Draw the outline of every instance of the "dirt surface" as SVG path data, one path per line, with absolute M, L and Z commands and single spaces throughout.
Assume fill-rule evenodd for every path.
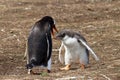
M 119 80 L 120 78 L 120 1 L 118 0 L 0 0 L 0 79 L 3 80 L 9 79 L 10 80 L 19 80 L 17 79 L 24 80 L 73 80 Z M 56 26 L 58 30 L 67 29 L 71 29 L 75 31 L 80 31 L 82 35 L 86 38 L 89 44 L 94 50 L 100 59 L 100 61 L 96 62 L 90 55 L 90 63 L 85 70 L 81 70 L 79 64 L 72 64 L 72 66 L 71 70 L 67 71 L 62 71 L 58 70 L 65 65 L 59 62 L 58 57 L 58 53 L 57 51 L 53 51 L 52 58 L 52 72 L 48 74 L 43 69 L 39 68 L 35 68 L 34 71 L 42 73 L 39 75 L 28 75 L 25 66 L 27 61 L 23 59 L 24 54 L 25 50 L 25 43 L 30 30 L 32 25 L 38 20 L 42 18 L 42 17 L 47 15 L 52 16 L 56 21 Z M 53 48 L 55 49 L 59 48 L 61 42 L 53 39 Z

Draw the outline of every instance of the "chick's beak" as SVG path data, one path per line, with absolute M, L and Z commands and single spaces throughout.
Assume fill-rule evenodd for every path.
M 56 27 L 55 28 L 55 24 L 52 28 L 51 32 L 54 38 L 54 29 L 58 34 L 58 31 Z

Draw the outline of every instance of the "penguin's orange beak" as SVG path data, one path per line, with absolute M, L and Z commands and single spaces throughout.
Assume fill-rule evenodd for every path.
M 51 32 L 54 38 L 54 29 L 58 34 L 58 31 L 56 27 L 55 28 L 55 24 L 54 26 L 53 24 Z

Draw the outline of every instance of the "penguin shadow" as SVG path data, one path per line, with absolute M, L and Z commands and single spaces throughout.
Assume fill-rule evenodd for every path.
M 37 75 L 46 76 L 50 73 L 52 72 L 44 70 L 39 72 L 36 70 L 32 71 L 31 70 L 31 75 Z
M 70 70 L 79 70 L 79 69 L 84 71 L 85 70 L 89 69 L 91 67 L 89 66 L 90 67 L 85 67 L 85 69 L 79 68 L 81 67 L 77 68 L 79 67 L 75 68 L 70 68 Z
M 77 70 L 79 68 L 70 68 L 70 70 Z
M 69 69 L 72 70 L 78 70 L 78 69 L 82 70 L 86 70 L 91 68 L 93 66 L 88 65 L 84 67 L 86 68 L 82 69 L 81 66 L 74 65 Z
M 77 70 L 79 68 L 77 67 L 71 67 L 70 70 Z
M 42 75 L 42 73 L 39 73 L 36 72 L 32 73 L 32 75 Z
M 44 76 L 48 76 L 49 73 L 47 72 L 35 72 L 30 75 L 39 75 Z

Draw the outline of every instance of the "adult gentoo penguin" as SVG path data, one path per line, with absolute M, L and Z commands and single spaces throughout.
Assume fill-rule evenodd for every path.
M 91 52 L 96 60 L 100 60 L 99 59 L 95 54 L 93 51 L 88 45 L 85 39 L 80 33 L 74 32 L 70 30 L 64 30 L 60 31 L 56 36 L 56 40 L 57 39 L 62 41 L 61 47 L 59 49 L 59 59 L 61 63 L 64 63 L 64 61 L 66 66 L 63 68 L 59 68 L 62 70 L 69 70 L 72 62 L 79 62 L 81 64 L 81 68 L 84 69 L 85 67 L 89 62 L 89 51 Z M 65 55 L 61 53 L 62 48 L 64 45 L 65 51 Z
M 26 66 L 28 70 L 28 74 L 30 74 L 35 73 L 32 70 L 33 67 L 36 66 L 42 66 L 47 67 L 48 72 L 50 72 L 51 68 L 51 61 L 52 47 L 52 43 L 51 32 L 54 36 L 54 32 L 53 29 L 57 32 L 58 32 L 55 26 L 55 23 L 52 17 L 48 16 L 43 17 L 41 20 L 40 20 L 35 23 L 32 28 L 29 35 L 27 45 L 27 64 Z

